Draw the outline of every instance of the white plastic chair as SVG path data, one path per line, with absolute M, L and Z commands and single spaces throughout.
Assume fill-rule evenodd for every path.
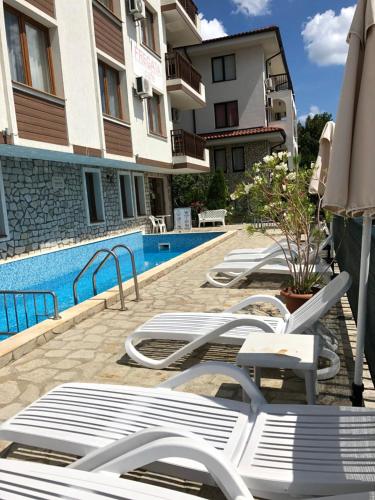
M 166 428 L 145 430 L 93 453 L 65 468 L 31 462 L 0 459 L 0 496 L 1 500 L 30 499 L 51 499 L 62 498 L 74 500 L 105 500 L 111 499 L 144 500 L 170 500 L 172 496 L 178 500 L 196 500 L 197 496 L 183 493 L 160 487 L 126 479 L 121 479 L 114 477 L 144 466 L 151 462 L 172 456 L 180 458 L 195 460 L 205 466 L 228 500 L 252 500 L 253 497 L 232 464 L 222 455 L 218 455 L 216 450 L 201 439 L 191 434 Z
M 166 225 L 163 219 L 158 218 L 154 216 L 149 216 L 149 220 L 151 221 L 152 227 L 152 233 L 165 233 L 166 231 Z
M 154 317 L 142 325 L 131 335 L 125 341 L 126 352 L 135 361 L 148 368 L 161 369 L 165 368 L 204 345 L 211 343 L 216 343 L 241 346 L 248 335 L 255 334 L 259 331 L 294 334 L 302 333 L 317 322 L 321 318 L 335 305 L 351 286 L 351 278 L 347 272 L 343 272 L 291 315 L 285 305 L 276 297 L 264 295 L 251 296 L 221 313 L 164 313 Z M 150 340 L 171 340 L 188 342 L 164 359 L 153 359 L 146 356 L 137 349 L 137 345 L 143 341 Z M 239 313 L 251 304 L 267 303 L 274 306 L 280 313 L 282 317 L 268 316 L 257 316 Z M 335 371 L 339 365 L 339 359 L 336 353 L 321 351 L 322 356 L 328 358 Z
M 147 428 L 153 428 L 149 433 L 158 432 L 155 428 L 168 426 L 168 432 L 189 432 L 206 441 L 196 446 L 201 450 L 215 445 L 217 458 L 223 457 L 237 468 L 243 480 L 254 496 L 269 499 L 280 499 L 347 494 L 368 491 L 375 488 L 375 410 L 360 408 L 348 408 L 331 406 L 275 405 L 266 404 L 263 396 L 245 371 L 227 364 L 208 363 L 196 366 L 173 377 L 156 388 L 145 388 L 116 385 L 84 384 L 67 384 L 56 388 L 0 426 L 0 439 L 85 456 L 74 465 L 80 469 L 100 471 L 105 462 L 112 472 L 119 474 L 123 470 L 141 467 L 209 484 L 213 481 L 207 470 L 207 462 L 201 465 L 195 454 L 179 454 L 181 437 L 166 444 L 166 452 L 161 454 L 152 446 L 147 449 L 147 464 L 131 451 L 135 442 L 145 451 L 150 438 L 148 433 L 145 444 L 136 433 Z M 246 403 L 176 391 L 175 388 L 203 375 L 218 373 L 231 377 L 241 384 L 244 392 L 251 402 Z M 126 459 L 117 459 L 126 452 Z M 239 494 L 228 497 L 240 499 Z M 223 473 L 222 480 L 227 481 Z

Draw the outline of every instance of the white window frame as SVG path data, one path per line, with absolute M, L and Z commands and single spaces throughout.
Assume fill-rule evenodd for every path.
M 145 178 L 144 174 L 140 173 L 133 173 L 132 180 L 133 189 L 134 197 L 134 213 L 136 218 L 146 217 L 147 215 L 146 199 Z M 142 178 L 143 188 L 143 196 L 144 214 L 138 214 L 137 203 L 137 198 L 135 180 L 136 176 Z
M 0 162 L 0 241 L 6 241 L 10 239 L 8 219 L 7 212 L 4 185 L 2 173 L 2 167 Z
M 119 171 L 118 174 L 118 191 L 119 189 L 120 213 L 121 218 L 123 221 L 127 221 L 135 218 L 136 210 L 134 195 L 135 197 L 135 189 L 133 186 L 133 180 L 130 172 L 123 171 Z M 123 215 L 122 198 L 121 185 L 120 180 L 121 176 L 127 177 L 129 179 L 130 197 L 131 195 L 130 203 L 132 215 L 129 217 L 124 217 Z
M 101 170 L 96 168 L 84 167 L 82 170 L 83 181 L 84 199 L 85 203 L 86 217 L 88 226 L 96 226 L 104 224 L 106 219 L 105 215 L 104 202 L 102 183 Z M 100 198 L 99 202 L 100 202 L 99 206 L 102 216 L 103 220 L 96 222 L 90 222 L 90 216 L 88 200 L 87 192 L 86 177 L 85 173 L 92 173 L 97 175 L 99 180 L 99 194 Z

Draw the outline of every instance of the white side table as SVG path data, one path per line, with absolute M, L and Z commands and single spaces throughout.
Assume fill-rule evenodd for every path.
M 310 335 L 286 334 L 262 333 L 257 333 L 248 336 L 237 355 L 237 364 L 243 367 L 254 367 L 255 373 L 255 381 L 260 387 L 260 368 L 297 369 L 303 371 L 305 379 L 307 400 L 308 404 L 315 404 L 315 390 L 317 365 L 320 348 L 320 340 L 318 336 Z

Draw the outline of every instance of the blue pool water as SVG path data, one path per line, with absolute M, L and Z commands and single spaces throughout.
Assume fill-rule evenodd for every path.
M 134 251 L 136 262 L 137 273 L 140 274 L 206 242 L 217 237 L 223 233 L 217 232 L 179 234 L 147 235 L 138 232 L 128 235 L 107 239 L 102 241 L 48 253 L 0 265 L 0 289 L 7 290 L 51 290 L 57 294 L 60 312 L 74 305 L 73 292 L 73 281 L 80 271 L 97 250 L 104 248 L 111 248 L 115 245 L 123 243 L 128 246 Z M 98 274 L 98 294 L 117 285 L 114 261 L 110 259 Z M 92 274 L 97 265 L 93 264 L 89 271 L 81 280 L 78 287 L 79 303 L 93 296 L 92 283 Z M 130 259 L 123 249 L 118 251 L 123 281 L 132 277 Z M 16 301 L 18 318 L 21 329 L 26 328 L 23 299 L 19 296 Z M 26 301 L 29 325 L 37 322 L 34 312 L 33 298 L 29 297 Z M 8 310 L 8 319 L 15 328 L 15 304 L 12 297 L 7 296 Z M 0 332 L 6 332 L 6 317 L 3 299 L 0 296 Z M 43 299 L 39 298 L 37 304 L 37 313 L 41 315 L 44 311 L 44 304 Z M 53 310 L 52 300 L 47 298 L 47 307 L 50 314 Z M 170 244 L 167 249 L 160 247 L 164 244 Z M 8 337 L 5 335 L 0 335 L 0 341 Z M 100 256 L 96 264 L 100 264 Z

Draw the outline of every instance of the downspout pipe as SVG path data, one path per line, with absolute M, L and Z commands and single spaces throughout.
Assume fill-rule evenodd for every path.
M 275 145 L 271 147 L 271 153 L 277 148 L 283 146 L 286 142 L 286 134 L 284 130 L 282 131 L 280 131 L 283 137 L 283 141 L 282 142 Z

